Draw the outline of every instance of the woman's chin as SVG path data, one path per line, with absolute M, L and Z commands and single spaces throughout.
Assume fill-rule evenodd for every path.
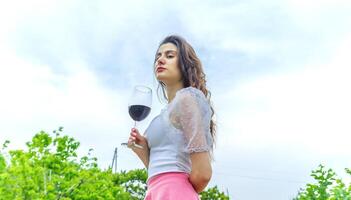
M 164 82 L 164 81 L 168 79 L 162 74 L 157 74 L 156 77 L 157 80 L 160 81 Z

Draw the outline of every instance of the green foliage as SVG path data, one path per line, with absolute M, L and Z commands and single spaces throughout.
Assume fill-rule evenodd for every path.
M 63 129 L 54 130 L 54 137 L 42 131 L 36 134 L 29 143 L 27 142 L 28 151 L 20 150 L 14 150 L 9 152 L 11 159 L 10 163 L 7 167 L 2 154 L 0 157 L 0 199 L 130 199 L 131 195 L 122 187 L 114 184 L 113 180 L 116 176 L 110 171 L 103 171 L 98 168 L 96 157 L 90 157 L 91 149 L 87 156 L 83 156 L 79 161 L 76 152 L 79 146 L 79 142 L 70 137 L 61 135 Z
M 305 189 L 300 189 L 300 190 L 295 200 L 351 200 L 351 183 L 347 188 L 345 183 L 340 179 L 337 178 L 335 172 L 331 169 L 326 170 L 323 165 L 319 165 L 317 169 L 312 171 L 311 176 L 318 182 L 314 184 L 307 184 Z M 346 172 L 351 175 L 351 171 L 346 168 Z
M 201 200 L 215 200 L 213 199 L 220 200 L 229 200 L 229 197 L 224 194 L 224 192 L 220 192 L 217 187 L 218 186 L 214 186 L 214 187 L 207 189 L 207 190 L 200 193 Z
M 4 172 L 4 171 L 6 168 L 6 161 L 2 154 L 0 154 L 0 173 Z
M 0 173 L 3 173 L 5 171 L 6 167 L 6 160 L 2 153 L 1 153 L 5 148 L 6 150 L 8 143 L 9 145 L 9 141 L 7 139 L 3 145 L 2 150 L 0 152 Z
M 92 149 L 84 156 L 78 159 L 77 153 L 80 143 L 73 138 L 66 135 L 62 136 L 63 128 L 61 127 L 57 130 L 53 131 L 53 136 L 43 131 L 36 134 L 31 141 L 26 143 L 28 150 L 13 150 L 6 154 L 4 153 L 10 141 L 5 141 L 0 154 L 0 200 L 16 200 L 47 199 L 64 200 L 77 199 L 82 200 L 99 199 L 104 200 L 106 199 L 133 200 L 143 199 L 146 191 L 146 185 L 147 173 L 145 169 L 139 169 L 127 171 L 123 171 L 115 174 L 110 169 L 102 170 L 98 167 L 97 158 L 91 156 Z M 215 187 L 209 189 L 201 194 L 202 199 L 229 199 Z
M 139 169 L 135 170 L 132 170 L 127 172 L 123 171 L 117 174 L 116 175 L 113 181 L 114 181 L 115 185 L 119 185 L 124 187 L 129 194 L 131 194 L 133 200 L 134 199 L 141 199 L 145 196 L 146 188 L 147 173 L 145 169 Z

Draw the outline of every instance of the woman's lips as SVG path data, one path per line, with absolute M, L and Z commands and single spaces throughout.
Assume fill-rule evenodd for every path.
M 159 72 L 161 72 L 167 68 L 162 67 L 158 67 L 156 71 Z

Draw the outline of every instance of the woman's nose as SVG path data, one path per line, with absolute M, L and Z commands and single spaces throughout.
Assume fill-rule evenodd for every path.
M 157 61 L 157 65 L 161 64 L 165 64 L 165 59 L 162 57 L 160 57 Z

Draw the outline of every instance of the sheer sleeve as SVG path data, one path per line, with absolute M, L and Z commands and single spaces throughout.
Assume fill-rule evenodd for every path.
M 212 151 L 212 147 L 213 143 L 212 138 L 210 132 L 210 123 L 212 112 L 208 101 L 202 91 L 192 87 L 187 87 L 189 88 L 184 88 L 178 91 L 172 103 L 172 108 L 170 114 L 170 120 L 172 124 L 184 134 L 185 143 L 185 147 L 184 151 L 191 153 L 197 152 Z

